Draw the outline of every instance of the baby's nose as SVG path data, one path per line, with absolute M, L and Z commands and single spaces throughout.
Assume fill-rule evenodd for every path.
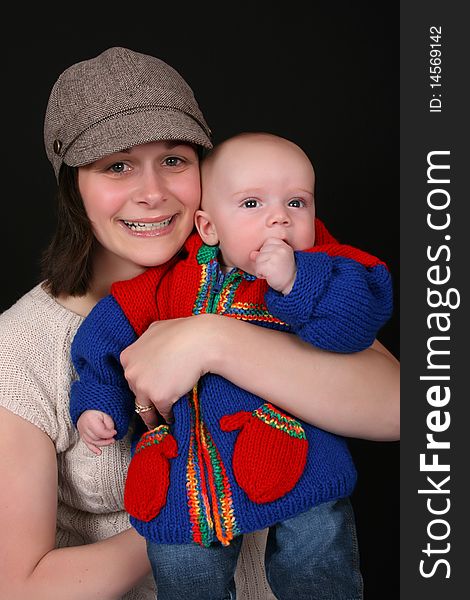
M 286 210 L 279 208 L 270 215 L 268 219 L 268 223 L 272 226 L 277 225 L 290 225 L 290 219 L 288 214 Z

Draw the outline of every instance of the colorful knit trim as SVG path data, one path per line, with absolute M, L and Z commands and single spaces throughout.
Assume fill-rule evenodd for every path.
M 198 264 L 206 264 L 217 257 L 219 250 L 219 246 L 210 246 L 203 244 L 198 251 L 196 256 Z
M 224 314 L 231 306 L 237 289 L 244 278 L 243 271 L 236 269 L 224 276 L 215 257 L 211 257 L 209 262 L 201 262 L 201 275 L 199 284 L 193 309 L 193 314 L 211 313 Z M 202 246 L 197 255 L 199 261 L 206 259 L 213 254 L 213 247 L 207 246 Z
M 243 272 L 239 270 L 234 270 L 225 277 L 220 291 L 213 290 L 214 292 L 214 296 L 210 311 L 218 314 L 226 314 L 227 310 L 232 306 L 234 296 L 239 286 L 243 279 Z M 220 272 L 218 268 L 216 269 Z
M 265 403 L 252 413 L 252 414 L 268 425 L 274 428 L 282 431 L 293 437 L 300 439 L 306 439 L 305 431 L 299 422 L 283 413 L 281 413 L 272 405 L 268 403 Z
M 154 429 L 144 433 L 141 437 L 136 447 L 135 454 L 137 454 L 143 450 L 153 445 L 158 444 L 168 435 L 169 431 L 169 425 L 160 425 Z
M 275 324 L 287 327 L 289 326 L 283 321 L 275 317 L 270 313 L 265 304 L 252 303 L 246 302 L 234 302 L 231 306 L 227 308 L 225 315 L 228 316 L 238 318 L 245 321 L 252 321 Z
M 228 476 L 219 452 L 201 416 L 197 385 L 193 389 L 189 402 L 191 414 L 191 430 L 187 469 L 187 488 L 189 512 L 191 524 L 193 541 L 204 546 L 209 546 L 213 540 L 214 532 L 217 539 L 224 545 L 228 545 L 233 538 L 240 533 L 235 520 L 232 493 Z
M 187 481 L 186 485 L 187 489 L 189 514 L 191 525 L 193 541 L 206 547 L 210 545 L 213 534 L 213 523 L 210 510 L 209 501 L 205 479 L 205 473 L 200 444 L 196 443 L 194 429 L 192 426 L 191 430 L 190 445 L 188 454 L 187 471 Z
M 201 277 L 193 309 L 193 314 L 210 313 L 215 313 L 244 320 L 275 324 L 289 327 L 286 323 L 270 314 L 265 304 L 246 302 L 233 302 L 236 292 L 243 279 L 255 281 L 256 277 L 236 268 L 226 275 L 221 272 L 217 259 L 219 250 L 217 246 L 210 246 L 202 245 L 197 254 L 197 260 L 201 267 Z
M 198 290 L 197 289 L 196 298 L 193 309 L 193 314 L 200 314 L 207 313 L 208 300 L 209 296 L 208 292 L 211 286 L 211 281 L 213 278 L 213 274 L 206 263 L 201 266 L 201 277 Z

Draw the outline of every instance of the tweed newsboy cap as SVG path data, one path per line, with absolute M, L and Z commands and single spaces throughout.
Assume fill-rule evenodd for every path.
M 45 116 L 44 137 L 46 152 L 57 177 L 63 163 L 76 167 L 90 163 L 112 153 L 144 143 L 163 140 L 179 140 L 193 143 L 211 149 L 211 132 L 199 108 L 191 88 L 176 70 L 158 58 L 120 47 L 111 47 L 96 57 L 72 65 L 61 74 L 52 89 Z

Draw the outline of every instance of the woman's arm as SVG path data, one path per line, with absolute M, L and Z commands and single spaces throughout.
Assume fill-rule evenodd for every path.
M 114 599 L 120 597 L 150 571 L 144 541 L 132 528 L 99 543 L 55 550 L 57 492 L 57 466 L 55 449 L 49 437 L 35 426 L 5 409 L 0 408 L 0 489 L 0 563 L 1 597 L 10 600 L 21 600 L 28 597 L 37 600 L 71 600 Z
M 200 376 L 208 372 L 219 374 L 233 383 L 326 430 L 351 437 L 387 441 L 399 439 L 399 362 L 377 341 L 369 349 L 353 354 L 336 354 L 317 349 L 300 340 L 296 336 L 253 325 L 242 321 L 217 315 L 198 316 L 155 323 L 134 343 L 120 355 L 126 377 L 140 404 L 154 403 L 164 417 L 168 419 L 173 403 L 191 389 Z
M 238 327 L 231 336 L 227 325 L 227 333 L 217 332 L 225 338 L 218 342 L 223 349 L 212 357 L 212 370 L 251 392 L 269 400 L 276 405 L 321 428 L 342 435 L 373 440 L 391 441 L 399 439 L 399 362 L 376 340 L 370 349 L 350 354 L 340 354 L 319 350 L 291 335 L 259 327 L 254 328 L 245 323 L 245 328 Z M 235 355 L 243 358 L 239 361 L 232 359 Z M 252 335 L 252 329 L 256 329 L 256 335 Z M 234 320 L 226 319 L 233 324 Z

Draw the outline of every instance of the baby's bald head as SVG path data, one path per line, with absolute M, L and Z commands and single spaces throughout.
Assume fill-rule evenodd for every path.
M 277 172 L 282 173 L 291 163 L 295 165 L 295 172 L 301 172 L 303 181 L 307 181 L 313 194 L 315 179 L 315 175 L 312 163 L 304 151 L 295 143 L 285 138 L 273 134 L 261 132 L 245 132 L 236 135 L 220 143 L 210 151 L 201 163 L 202 200 L 201 207 L 205 210 L 209 210 L 213 201 L 224 201 L 224 194 L 229 190 L 234 190 L 242 183 L 253 185 L 272 169 L 274 165 L 278 165 Z
M 219 245 L 221 258 L 225 267 L 237 267 L 251 274 L 255 272 L 251 251 L 258 251 L 268 239 L 275 238 L 281 240 L 295 250 L 302 250 L 313 246 L 315 237 L 314 170 L 309 158 L 301 148 L 287 139 L 267 133 L 242 133 L 219 144 L 207 155 L 201 166 L 202 193 L 201 210 L 197 211 L 195 222 L 202 239 L 208 245 Z

